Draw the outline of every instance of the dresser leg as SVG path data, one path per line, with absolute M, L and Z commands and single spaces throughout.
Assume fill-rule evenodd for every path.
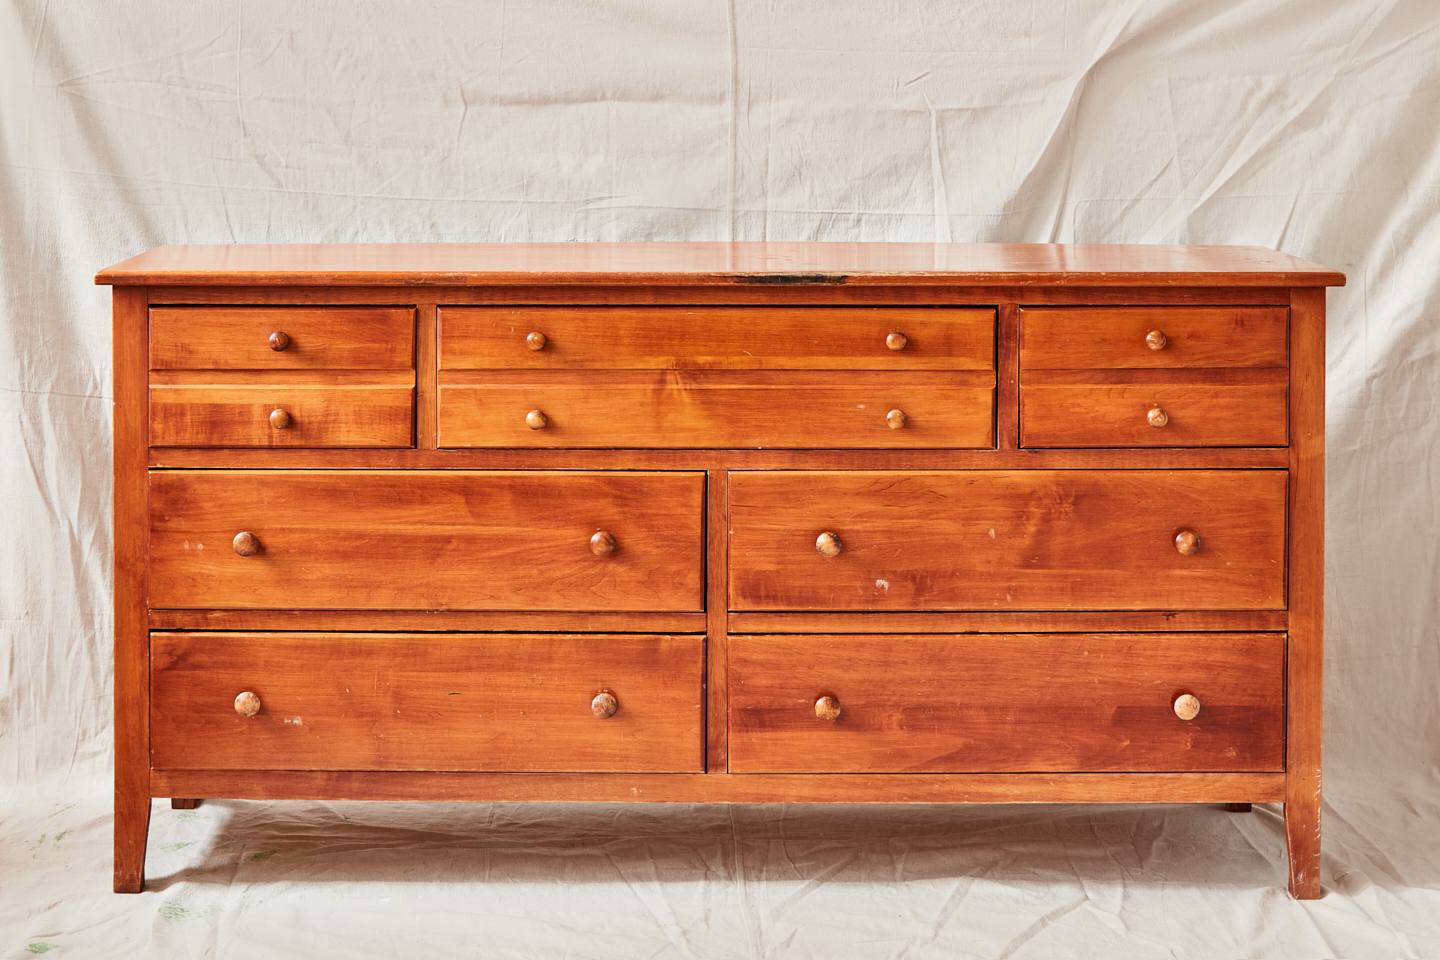
M 1309 802 L 1292 800 L 1284 805 L 1284 815 L 1289 865 L 1289 891 L 1295 899 L 1318 899 L 1322 895 L 1320 883 L 1320 813 L 1318 797 Z
M 115 893 L 139 893 L 144 886 L 144 866 L 151 804 L 149 795 L 137 795 L 117 790 L 115 798 L 114 825 L 114 868 L 113 888 Z
M 1252 804 L 1247 802 L 1233 802 L 1225 804 L 1226 811 L 1234 813 L 1247 813 L 1252 811 Z
M 201 800 L 195 798 L 171 798 L 171 810 L 186 810 L 195 809 Z

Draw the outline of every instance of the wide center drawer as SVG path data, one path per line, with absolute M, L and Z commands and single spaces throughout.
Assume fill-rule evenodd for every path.
M 729 645 L 730 772 L 736 773 L 816 773 L 1226 771 L 1277 771 L 1283 769 L 1285 637 L 1281 634 L 1176 634 L 731 637 Z
M 730 474 L 730 608 L 734 610 L 1196 610 L 1283 609 L 1285 605 L 1285 513 L 1287 478 L 1285 471 L 1069 471 L 806 472 L 734 472 Z
M 151 634 L 151 763 L 155 769 L 416 770 L 699 772 L 702 768 L 702 639 L 697 636 L 605 635 L 575 636 L 552 635 L 208 633 Z
M 632 611 L 702 611 L 702 577 L 704 474 L 695 472 L 363 471 L 153 471 L 150 476 L 150 606 L 154 608 L 262 609 Z

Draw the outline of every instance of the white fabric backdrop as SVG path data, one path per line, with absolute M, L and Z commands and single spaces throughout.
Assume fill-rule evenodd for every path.
M 686 0 L 352 3 L 263 0 L 9 0 L 0 11 L 0 297 L 0 956 L 385 956 L 395 954 L 562 956 L 1434 956 L 1440 955 L 1440 445 L 1440 6 L 1433 0 L 855 0 Z M 1211 808 L 655 808 L 211 803 L 185 815 L 157 807 L 147 894 L 114 898 L 109 889 L 110 378 L 108 290 L 90 284 L 96 269 L 164 242 L 759 239 L 1240 243 L 1269 245 L 1347 272 L 1350 285 L 1330 294 L 1325 900 L 1299 905 L 1283 898 L 1282 837 L 1275 809 L 1229 818 Z

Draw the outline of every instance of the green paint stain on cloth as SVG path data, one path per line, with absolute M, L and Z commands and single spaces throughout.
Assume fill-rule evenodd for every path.
M 270 851 L 258 852 L 243 858 L 242 862 L 250 863 L 266 861 L 279 851 L 276 850 L 268 850 Z
M 204 918 L 216 912 L 218 906 L 213 904 L 202 908 L 188 908 L 172 901 L 166 901 L 160 905 L 158 911 L 160 915 L 166 922 L 175 923 L 185 923 Z
M 195 841 L 190 841 L 188 842 L 177 842 L 163 845 L 162 849 L 168 852 L 175 852 L 179 850 L 195 844 Z
M 58 944 L 46 942 L 38 942 L 30 944 L 26 947 L 27 951 L 33 954 L 42 954 L 58 947 Z

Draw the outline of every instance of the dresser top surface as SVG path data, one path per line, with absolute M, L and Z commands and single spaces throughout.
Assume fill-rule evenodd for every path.
M 99 271 L 94 282 L 106 285 L 420 285 L 459 286 L 550 284 L 665 285 L 884 285 L 907 284 L 1066 286 L 1343 286 L 1343 273 L 1260 246 L 746 242 L 626 243 L 504 243 L 174 245 L 162 246 Z

